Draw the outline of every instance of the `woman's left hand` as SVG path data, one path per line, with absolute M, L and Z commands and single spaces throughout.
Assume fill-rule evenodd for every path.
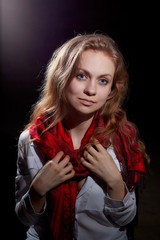
M 115 163 L 112 157 L 111 156 L 101 144 L 96 140 L 94 146 L 89 146 L 84 152 L 83 157 L 81 157 L 81 161 L 83 165 L 87 168 L 93 173 L 104 181 L 107 185 L 109 192 L 110 190 L 110 195 L 114 195 L 116 200 L 116 198 L 120 199 L 124 199 L 123 198 L 125 194 L 125 189 L 123 181 L 122 176 Z

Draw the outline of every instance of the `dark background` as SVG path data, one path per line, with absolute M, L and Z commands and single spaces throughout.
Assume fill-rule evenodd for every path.
M 2 195 L 2 199 L 6 205 L 7 217 L 4 225 L 10 228 L 13 224 L 12 233 L 13 238 L 23 240 L 25 228 L 18 220 L 14 213 L 14 178 L 16 174 L 16 167 L 17 145 L 18 137 L 24 126 L 28 122 L 30 107 L 37 101 L 39 94 L 39 89 L 43 81 L 46 66 L 54 50 L 58 47 L 65 41 L 75 36 L 79 33 L 90 33 L 95 32 L 109 34 L 118 44 L 125 58 L 130 76 L 130 90 L 126 101 L 124 107 L 127 112 L 128 118 L 138 126 L 141 136 L 145 143 L 152 160 L 149 181 L 150 188 L 155 190 L 150 199 L 153 205 L 158 207 L 156 211 L 146 213 L 150 217 L 143 229 L 153 234 L 152 239 L 159 239 L 158 238 L 158 224 L 159 218 L 154 219 L 156 212 L 160 217 L 159 203 L 158 205 L 159 193 L 158 187 L 159 175 L 159 141 L 158 137 L 159 125 L 159 38 L 159 20 L 158 5 L 157 1 L 123 1 L 118 0 L 94 1 L 88 0 L 84 1 L 68 0 L 1 0 L 1 17 L 0 21 L 1 27 L 1 46 L 1 80 L 0 84 L 1 90 L 0 98 L 1 110 L 1 121 L 0 125 L 1 147 L 3 154 L 1 154 L 2 172 L 3 176 L 2 183 L 3 190 Z M 150 191 L 140 195 L 148 209 L 148 195 Z M 143 238 L 144 233 L 135 239 L 151 239 L 151 238 Z M 141 214 L 143 218 L 146 210 Z M 154 227 L 153 233 L 150 226 Z M 9 230 L 6 234 L 10 234 Z

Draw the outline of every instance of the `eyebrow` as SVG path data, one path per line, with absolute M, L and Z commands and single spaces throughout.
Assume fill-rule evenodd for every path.
M 91 76 L 91 73 L 86 70 L 82 68 L 77 68 L 77 71 L 82 71 L 87 75 Z M 101 78 L 104 77 L 109 77 L 107 76 L 111 77 L 112 80 L 113 76 L 109 74 L 105 73 L 107 74 L 103 74 L 97 77 Z

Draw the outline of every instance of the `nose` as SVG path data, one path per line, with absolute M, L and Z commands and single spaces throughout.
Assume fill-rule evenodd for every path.
M 87 81 L 86 84 L 84 91 L 85 94 L 89 96 L 93 96 L 96 95 L 96 82 L 93 78 L 93 80 Z

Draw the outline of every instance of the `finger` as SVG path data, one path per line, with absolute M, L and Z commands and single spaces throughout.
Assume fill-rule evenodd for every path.
M 93 163 L 95 160 L 93 156 L 91 155 L 89 151 L 85 150 L 83 154 L 83 156 L 85 159 L 86 160 L 90 162 L 91 163 Z
M 73 165 L 69 162 L 67 166 L 62 170 L 63 174 L 67 174 L 71 171 L 73 170 Z
M 73 168 L 69 173 L 65 175 L 63 180 L 65 181 L 70 179 L 74 177 L 75 173 L 75 170 Z
M 59 166 L 63 168 L 68 164 L 70 159 L 69 155 L 66 155 L 63 160 L 60 161 Z
M 65 152 L 61 151 L 59 152 L 58 152 L 52 160 L 53 161 L 56 163 L 58 163 L 62 157 L 64 153 Z
M 80 159 L 82 164 L 87 168 L 91 170 L 92 168 L 92 164 L 85 159 L 84 157 L 80 157 L 82 158 Z
M 96 139 L 95 138 L 94 144 L 98 151 L 100 152 L 104 150 L 104 146 L 103 148 L 102 144 L 100 144 L 100 142 Z
M 83 157 L 81 157 L 80 160 L 82 164 L 86 164 L 84 163 L 87 162 L 85 158 Z
M 92 156 L 95 158 L 97 156 L 98 152 L 95 148 L 94 146 L 91 146 L 87 148 L 87 152 Z

